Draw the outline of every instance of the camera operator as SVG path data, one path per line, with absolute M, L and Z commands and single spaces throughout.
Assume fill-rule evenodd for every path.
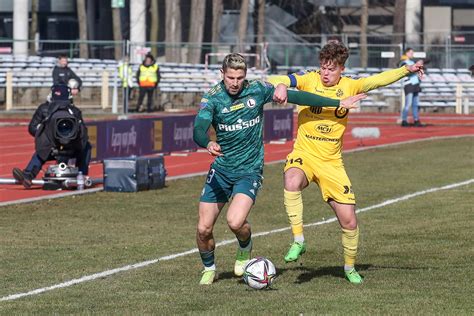
M 35 137 L 35 152 L 27 166 L 24 170 L 17 168 L 13 168 L 13 177 L 22 184 L 26 188 L 30 188 L 33 180 L 38 174 L 45 162 L 49 160 L 55 160 L 59 163 L 63 162 L 67 164 L 68 160 L 72 158 L 76 158 L 76 165 L 83 175 L 87 175 L 91 154 L 91 146 L 88 140 L 87 129 L 83 121 L 81 111 L 72 103 L 71 89 L 65 85 L 54 85 L 51 89 L 51 94 L 47 102 L 41 104 L 35 112 L 28 128 L 29 133 Z

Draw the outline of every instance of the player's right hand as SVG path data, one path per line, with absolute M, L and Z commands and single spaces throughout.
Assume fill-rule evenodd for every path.
M 210 155 L 215 156 L 222 156 L 224 155 L 221 150 L 221 148 L 219 144 L 213 141 L 210 141 L 207 146 L 207 149 Z
M 363 93 L 352 96 L 351 96 L 340 101 L 340 106 L 347 109 L 357 109 L 358 107 L 356 103 L 361 100 L 367 97 L 368 96 L 364 93 Z
M 278 84 L 275 90 L 273 97 L 273 101 L 274 101 L 280 104 L 286 105 L 288 99 L 287 86 L 283 84 Z

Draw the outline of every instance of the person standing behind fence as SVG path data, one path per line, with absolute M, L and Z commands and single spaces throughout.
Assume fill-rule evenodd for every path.
M 58 60 L 57 64 L 54 68 L 52 73 L 53 81 L 53 85 L 68 85 L 71 79 L 75 79 L 78 84 L 77 89 L 72 90 L 71 92 L 73 96 L 77 95 L 78 91 L 82 88 L 82 80 L 77 76 L 75 72 L 68 67 L 68 59 L 66 55 L 63 54 L 58 56 Z
M 409 126 L 408 121 L 408 113 L 411 106 L 412 112 L 414 122 L 413 125 L 418 127 L 423 125 L 420 123 L 418 107 L 419 103 L 419 92 L 421 92 L 420 82 L 421 82 L 419 77 L 416 73 L 412 73 L 406 77 L 404 83 L 405 100 L 405 104 L 402 113 L 402 121 L 401 126 L 404 127 Z M 414 52 L 412 48 L 407 48 L 401 58 L 400 62 L 400 66 L 404 65 L 409 66 L 414 65 L 413 56 Z
M 153 95 L 156 88 L 160 80 L 160 76 L 159 67 L 156 63 L 154 57 L 150 54 L 145 55 L 145 59 L 138 69 L 136 76 L 139 87 L 139 96 L 137 108 L 137 111 L 142 112 L 145 110 L 141 107 L 146 93 L 147 97 L 147 112 L 151 112 L 153 103 Z
M 130 89 L 133 88 L 133 75 L 132 68 L 129 62 L 129 56 L 125 55 L 122 61 L 120 62 L 118 71 L 120 79 L 121 79 L 123 91 L 123 101 L 124 113 L 128 113 L 128 102 L 130 99 Z

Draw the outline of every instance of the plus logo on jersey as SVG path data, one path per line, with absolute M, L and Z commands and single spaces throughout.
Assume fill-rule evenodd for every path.
M 256 105 L 256 101 L 253 99 L 251 98 L 247 100 L 246 103 L 247 107 L 250 108 L 254 108 Z
M 261 116 L 257 116 L 256 118 L 246 121 L 241 120 L 243 119 L 238 119 L 236 124 L 229 125 L 225 124 L 218 124 L 218 129 L 224 131 L 234 131 L 246 129 L 254 126 L 261 122 L 260 117 Z

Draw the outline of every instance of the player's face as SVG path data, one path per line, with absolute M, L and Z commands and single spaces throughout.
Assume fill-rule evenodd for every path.
M 67 58 L 60 58 L 58 61 L 60 67 L 64 67 L 63 68 L 67 66 L 68 65 L 68 61 Z
M 321 77 L 323 85 L 328 87 L 336 85 L 339 81 L 341 77 L 342 72 L 344 71 L 345 67 L 342 65 L 337 64 L 330 60 L 331 61 L 321 61 L 320 66 Z
M 237 69 L 227 68 L 225 71 L 221 70 L 223 77 L 224 84 L 227 91 L 230 95 L 236 95 L 242 90 L 243 84 L 244 81 L 246 76 L 246 72 L 242 69 Z

